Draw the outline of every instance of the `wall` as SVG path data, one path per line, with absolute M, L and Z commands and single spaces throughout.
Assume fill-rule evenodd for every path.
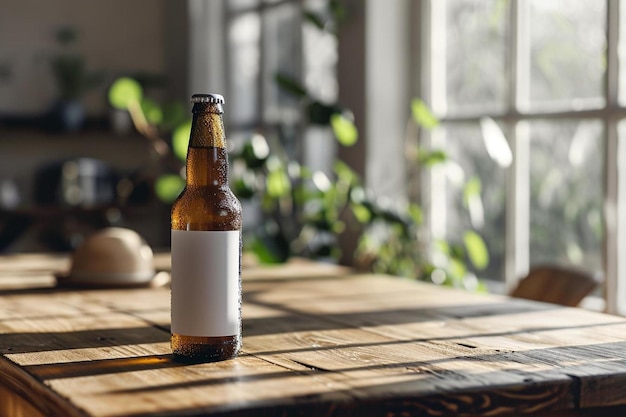
M 97 1 L 67 0 L 0 0 L 0 65 L 9 64 L 11 75 L 8 80 L 0 80 L 0 115 L 36 115 L 46 110 L 55 98 L 56 90 L 54 81 L 50 73 L 48 60 L 51 53 L 58 49 L 55 37 L 55 29 L 63 25 L 74 25 L 79 31 L 77 50 L 85 56 L 89 69 L 105 70 L 109 81 L 115 76 L 129 72 L 146 71 L 159 74 L 165 70 L 164 43 L 166 29 L 164 7 L 165 0 L 119 0 Z M 100 114 L 106 110 L 105 84 L 97 90 L 90 92 L 85 98 L 88 114 Z
M 0 0 L 0 198 L 5 184 L 14 184 L 20 204 L 16 210 L 28 210 L 33 206 L 34 179 L 35 171 L 48 163 L 74 157 L 92 157 L 104 160 L 120 173 L 128 173 L 155 164 L 145 140 L 136 134 L 121 137 L 101 128 L 51 135 L 32 126 L 9 129 L 1 120 L 5 117 L 23 117 L 27 120 L 40 116 L 49 109 L 57 96 L 55 83 L 50 71 L 49 58 L 59 47 L 55 38 L 56 28 L 72 24 L 80 33 L 75 49 L 84 55 L 89 69 L 104 70 L 105 80 L 98 89 L 88 93 L 83 100 L 90 116 L 107 116 L 106 88 L 116 76 L 140 72 L 166 75 L 169 83 L 158 96 L 188 102 L 188 28 L 187 1 L 147 0 L 119 0 L 97 1 L 65 0 Z M 127 212 L 122 225 L 136 230 L 146 238 L 153 247 L 163 247 L 169 245 L 169 208 L 159 202 Z M 36 227 L 11 246 L 10 251 L 25 251 L 40 250 Z M 5 213 L 0 213 L 0 235 L 6 222 Z M 6 78 L 2 70 L 8 64 L 11 78 Z

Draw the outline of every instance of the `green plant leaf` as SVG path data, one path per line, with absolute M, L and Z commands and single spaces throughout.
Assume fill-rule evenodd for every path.
M 249 141 L 247 141 L 244 145 L 241 155 L 247 166 L 252 169 L 262 167 L 270 154 L 270 149 L 266 139 L 261 134 L 254 134 Z
M 420 206 L 416 204 L 413 203 L 409 205 L 408 209 L 409 215 L 413 221 L 416 225 L 421 225 L 423 222 L 423 212 Z
M 297 80 L 291 76 L 281 73 L 277 73 L 275 76 L 275 80 L 280 88 L 292 94 L 297 97 L 301 98 L 307 96 L 307 92 L 304 86 Z
M 489 255 L 486 244 L 480 235 L 473 231 L 466 231 L 464 234 L 464 242 L 468 257 L 472 263 L 477 269 L 481 270 L 487 267 L 489 263 Z
M 365 205 L 361 204 L 351 204 L 352 211 L 354 216 L 360 223 L 365 224 L 369 223 L 372 217 L 372 213 Z
M 477 293 L 482 294 L 487 294 L 490 292 L 488 287 L 486 283 L 484 281 L 480 280 L 479 279 L 476 287 L 474 291 Z
M 187 117 L 187 108 L 182 104 L 178 102 L 173 102 L 164 104 L 162 109 L 163 111 L 163 126 L 167 129 L 173 129 L 180 124 L 184 122 Z
M 452 243 L 450 246 L 450 257 L 454 259 L 465 260 L 466 252 L 465 246 L 457 243 Z
M 178 196 L 185 186 L 185 182 L 180 176 L 172 174 L 166 174 L 168 175 L 163 175 L 158 178 L 155 183 L 155 192 L 159 199 L 164 202 L 168 203 L 172 203 Z
M 329 5 L 331 11 L 334 17 L 336 22 L 340 22 L 344 20 L 346 18 L 347 12 L 346 8 L 342 2 L 338 0 L 330 0 Z
M 334 171 L 336 174 L 339 181 L 342 181 L 350 184 L 354 184 L 358 182 L 358 176 L 354 170 L 343 161 L 337 160 L 334 165 Z
M 184 122 L 187 117 L 187 110 L 185 106 L 179 102 L 171 102 L 163 105 L 162 109 L 163 117 L 162 122 L 163 126 L 167 129 L 173 130 L 175 127 Z
M 163 118 L 163 113 L 159 105 L 153 100 L 146 98 L 141 101 L 141 107 L 148 122 L 154 125 L 158 125 L 162 122 Z
M 339 114 L 344 110 L 336 104 L 332 104 L 330 105 L 314 100 L 308 104 L 307 109 L 308 120 L 311 124 L 325 126 L 329 125 L 331 122 L 331 117 L 335 114 Z
M 448 159 L 447 153 L 442 150 L 433 150 L 431 151 L 423 149 L 420 149 L 418 153 L 418 162 L 428 167 L 432 167 L 432 166 L 446 162 Z
M 279 257 L 274 254 L 267 245 L 266 245 L 259 239 L 255 237 L 250 245 L 251 252 L 255 254 L 258 260 L 262 263 L 266 264 L 270 264 L 281 263 Z
M 305 20 L 311 23 L 316 27 L 321 30 L 324 30 L 325 26 L 325 22 L 324 21 L 320 16 L 315 13 L 309 11 L 305 11 L 304 16 Z
M 257 190 L 257 185 L 256 175 L 254 171 L 246 169 L 240 176 L 236 178 L 232 181 L 232 188 L 237 197 L 241 199 L 247 199 L 252 198 Z
M 278 198 L 287 195 L 291 190 L 291 184 L 289 178 L 287 174 L 284 170 L 280 169 L 276 169 L 268 173 L 266 180 L 266 190 L 269 197 Z
M 108 94 L 109 101 L 112 106 L 117 109 L 124 110 L 128 109 L 131 102 L 140 102 L 143 95 L 143 91 L 141 85 L 136 81 L 127 77 L 123 77 L 116 80 L 109 89 Z
M 337 139 L 341 145 L 346 146 L 352 146 L 357 142 L 358 138 L 358 131 L 356 127 L 353 122 L 343 115 L 336 113 L 331 116 L 330 120 L 333 131 Z
M 451 259 L 450 262 L 449 268 L 449 272 L 452 278 L 456 280 L 459 280 L 463 278 L 463 277 L 467 272 L 467 268 L 464 262 L 461 261 L 457 259 Z
M 176 127 L 172 135 L 172 148 L 174 153 L 180 160 L 185 161 L 186 157 L 188 144 L 191 132 L 191 120 L 188 120 L 177 127 Z
M 340 221 L 334 221 L 330 226 L 331 231 L 336 234 L 340 234 L 344 232 L 346 228 L 346 226 L 344 222 Z
M 267 219 L 261 228 L 257 230 L 254 236 L 249 240 L 248 246 L 257 256 L 262 263 L 279 263 L 284 262 L 291 256 L 290 246 L 289 242 L 281 232 L 277 225 L 271 219 Z
M 463 194 L 463 200 L 465 205 L 468 206 L 471 199 L 476 198 L 480 198 L 482 185 L 480 178 L 476 176 L 472 176 L 467 182 L 464 187 Z
M 413 99 L 411 103 L 412 116 L 417 125 L 429 130 L 433 129 L 435 127 L 439 124 L 439 120 L 433 115 L 431 111 L 425 103 L 420 99 Z
M 472 176 L 465 185 L 463 191 L 463 203 L 468 210 L 472 227 L 476 230 L 481 230 L 484 225 L 484 208 L 481 196 L 481 180 L 476 176 Z
M 448 242 L 444 240 L 435 240 L 434 245 L 435 249 L 446 255 L 450 255 L 451 254 L 451 250 L 450 246 Z

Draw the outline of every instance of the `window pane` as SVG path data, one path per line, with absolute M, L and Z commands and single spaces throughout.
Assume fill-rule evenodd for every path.
M 304 80 L 307 90 L 317 99 L 326 103 L 332 103 L 337 100 L 338 90 L 336 75 L 336 67 L 338 59 L 337 42 L 337 37 L 330 32 L 321 30 L 310 23 L 304 22 L 302 30 L 303 39 L 304 69 Z
M 508 5 L 509 1 L 459 0 L 448 0 L 446 11 L 446 63 L 446 106 L 448 112 L 454 114 L 469 112 L 503 110 L 505 103 L 505 64 L 506 60 L 505 33 Z
M 605 71 L 606 23 L 606 2 L 597 0 L 592 1 L 534 0 L 530 4 L 529 24 L 531 48 L 530 55 L 530 107 L 534 109 L 541 108 L 577 108 L 600 107 L 604 103 L 602 91 L 603 77 Z
M 598 271 L 602 269 L 602 252 L 603 230 L 602 212 L 603 202 L 603 151 L 604 147 L 602 122 L 592 121 L 530 122 L 530 266 L 545 263 L 579 265 L 589 270 Z
M 291 94 L 282 90 L 275 81 L 275 76 L 279 73 L 287 75 L 296 79 L 300 78 L 301 43 L 300 31 L 301 33 L 300 13 L 296 4 L 286 4 L 266 9 L 263 14 L 264 22 L 263 58 L 264 118 L 267 123 L 290 122 L 295 123 L 299 114 L 298 100 Z
M 485 271 L 475 271 L 477 277 L 504 281 L 505 232 L 505 170 L 488 154 L 480 125 L 476 124 L 449 124 L 443 127 L 444 149 L 451 161 L 445 167 L 447 199 L 446 218 L 447 238 L 452 242 L 462 244 L 464 232 L 474 230 L 482 237 L 487 245 L 491 261 Z M 478 200 L 469 201 L 470 188 L 469 184 L 479 184 Z M 433 217 L 437 217 L 438 213 L 433 213 Z
M 258 13 L 245 13 L 233 19 L 228 32 L 229 40 L 229 71 L 230 95 L 229 99 L 232 103 L 228 107 L 229 111 L 226 113 L 231 121 L 236 124 L 251 123 L 257 121 L 258 101 L 258 90 L 257 85 L 259 74 L 259 59 L 260 19 Z

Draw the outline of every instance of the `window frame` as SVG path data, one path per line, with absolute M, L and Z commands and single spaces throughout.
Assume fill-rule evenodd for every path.
M 506 215 L 505 236 L 506 240 L 504 282 L 505 290 L 510 291 L 529 270 L 530 214 L 528 133 L 525 128 L 525 122 L 532 120 L 588 120 L 593 119 L 600 120 L 604 125 L 603 208 L 603 233 L 604 310 L 610 313 L 626 314 L 626 277 L 621 283 L 619 277 L 626 273 L 626 181 L 619 182 L 619 163 L 626 164 L 626 146 L 619 147 L 618 123 L 626 118 L 626 107 L 619 104 L 619 65 L 618 46 L 620 34 L 620 0 L 606 0 L 606 30 L 607 44 L 606 55 L 607 63 L 603 88 L 604 104 L 598 108 L 582 110 L 542 111 L 525 109 L 525 95 L 530 91 L 528 71 L 530 34 L 528 10 L 528 3 L 523 0 L 509 0 L 506 44 L 509 54 L 506 65 L 507 88 L 504 112 L 478 112 L 474 114 L 448 115 L 441 103 L 441 96 L 445 100 L 445 64 L 445 60 L 433 54 L 433 50 L 445 53 L 446 48 L 434 48 L 445 42 L 445 15 L 445 1 L 429 0 L 418 4 L 412 15 L 422 22 L 416 67 L 417 71 L 416 93 L 429 104 L 442 123 L 478 123 L 481 117 L 490 117 L 506 126 L 506 135 L 513 153 L 513 163 L 507 170 L 505 211 Z M 427 176 L 426 192 L 430 195 L 430 212 L 441 212 L 441 205 L 429 190 L 441 190 L 432 184 L 433 175 Z M 430 234 L 436 236 L 440 232 L 429 216 Z M 423 138 L 427 147 L 433 136 L 426 133 Z M 626 59 L 622 65 L 626 67 Z

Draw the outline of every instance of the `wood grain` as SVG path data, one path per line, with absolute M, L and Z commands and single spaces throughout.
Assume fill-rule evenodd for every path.
M 296 260 L 287 265 L 270 267 L 250 266 L 244 270 L 244 346 L 242 355 L 235 360 L 206 364 L 184 365 L 172 360 L 169 344 L 169 290 L 165 288 L 85 290 L 54 290 L 44 279 L 33 289 L 36 279 L 26 279 L 23 289 L 15 285 L 25 263 L 10 259 L 16 274 L 0 275 L 0 400 L 7 399 L 0 411 L 23 409 L 44 415 L 97 416 L 295 415 L 308 416 L 442 416 L 591 415 L 591 411 L 619 415 L 626 403 L 626 319 L 576 309 L 497 296 L 477 295 L 380 275 L 354 274 L 345 268 Z M 36 276 L 46 275 L 39 259 Z M 57 258 L 50 267 L 61 265 Z M 2 287 L 4 278 L 12 283 Z

